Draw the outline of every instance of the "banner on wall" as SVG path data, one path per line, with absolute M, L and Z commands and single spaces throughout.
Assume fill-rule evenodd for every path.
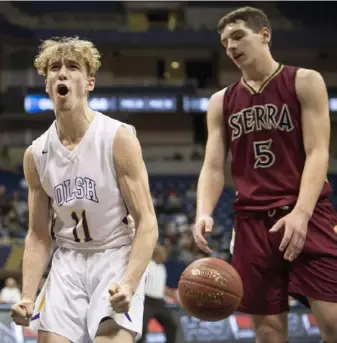
M 129 95 L 131 96 L 123 95 L 110 96 L 106 95 L 97 95 L 89 97 L 89 107 L 93 110 L 103 112 L 114 112 L 137 113 L 157 113 L 161 112 L 166 113 L 174 113 L 181 110 L 186 113 L 203 113 L 207 112 L 209 98 L 205 97 L 185 95 L 181 98 L 180 96 L 168 95 L 169 96 L 145 94 L 147 95 Z M 46 94 L 30 94 L 25 96 L 24 101 L 24 106 L 25 112 L 31 115 L 53 111 L 53 103 Z M 331 97 L 329 101 L 330 112 L 337 112 L 337 98 Z
M 93 110 L 103 112 L 116 112 L 137 113 L 148 112 L 146 113 L 157 112 L 163 112 L 168 113 L 177 111 L 177 98 L 174 96 L 149 95 L 137 96 L 132 95 L 128 96 L 111 96 L 103 95 L 101 96 L 93 96 L 89 97 L 89 107 Z M 35 114 L 53 111 L 53 103 L 47 95 L 33 94 L 25 96 L 24 101 L 24 108 L 26 113 L 31 114 Z

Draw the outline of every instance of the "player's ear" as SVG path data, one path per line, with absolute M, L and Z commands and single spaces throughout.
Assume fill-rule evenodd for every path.
M 47 87 L 47 79 L 45 79 L 45 90 L 48 95 L 49 93 Z
M 262 30 L 262 40 L 264 44 L 269 44 L 271 40 L 271 33 L 269 29 L 265 27 Z
M 90 77 L 89 79 L 88 77 L 87 83 L 87 87 L 86 85 L 87 91 L 93 91 L 95 87 L 95 79 L 94 77 Z

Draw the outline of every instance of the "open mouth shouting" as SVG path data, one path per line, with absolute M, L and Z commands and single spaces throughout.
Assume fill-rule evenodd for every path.
M 63 84 L 59 84 L 57 87 L 57 91 L 58 95 L 62 97 L 67 95 L 69 91 L 68 87 L 67 86 Z

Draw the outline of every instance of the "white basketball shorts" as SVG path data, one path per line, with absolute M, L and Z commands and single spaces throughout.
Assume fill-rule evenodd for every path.
M 44 331 L 52 332 L 65 337 L 74 343 L 84 343 L 93 342 L 100 322 L 103 318 L 110 317 L 114 319 L 118 325 L 136 333 L 136 341 L 141 337 L 143 317 L 145 273 L 132 300 L 130 310 L 127 314 L 120 314 L 114 313 L 108 300 L 109 296 L 108 291 L 112 283 L 121 281 L 128 262 L 131 246 L 124 246 L 117 249 L 111 249 L 100 252 L 77 251 L 61 248 L 56 251 L 53 257 L 51 271 L 37 299 L 30 327 L 33 332 Z

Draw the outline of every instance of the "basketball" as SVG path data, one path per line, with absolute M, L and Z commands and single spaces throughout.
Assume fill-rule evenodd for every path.
M 241 279 L 238 273 L 231 265 L 224 261 L 216 258 L 202 258 L 192 263 L 186 268 L 181 276 L 178 287 L 181 304 L 189 315 L 207 321 L 218 321 L 228 317 L 237 309 L 240 304 L 243 294 L 243 288 Z

